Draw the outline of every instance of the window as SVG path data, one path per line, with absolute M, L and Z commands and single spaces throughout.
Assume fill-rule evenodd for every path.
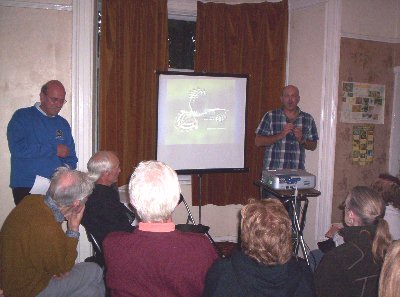
M 195 27 L 196 23 L 193 21 L 178 20 L 174 19 L 168 19 L 168 31 L 169 53 L 169 68 L 180 69 L 194 69 L 195 43 Z

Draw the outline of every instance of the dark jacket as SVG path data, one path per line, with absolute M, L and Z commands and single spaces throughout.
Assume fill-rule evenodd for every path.
M 88 232 L 92 233 L 101 246 L 104 239 L 110 232 L 121 231 L 131 232 L 135 229 L 131 224 L 129 216 L 133 215 L 120 201 L 118 191 L 116 187 L 96 184 L 93 192 L 89 197 L 86 203 L 84 214 L 82 220 L 82 224 Z
M 342 229 L 341 234 L 344 238 L 345 243 L 333 249 L 324 256 L 319 264 L 315 273 L 315 283 L 317 296 L 322 297 L 378 297 L 378 285 L 381 263 L 375 263 L 372 253 L 372 240 L 375 236 L 376 226 L 354 226 Z
M 246 255 L 242 252 L 238 252 L 228 259 L 221 259 L 215 262 L 207 274 L 203 297 L 227 297 L 293 297 L 315 297 L 314 290 L 312 272 L 306 264 L 293 258 L 287 263 L 283 265 L 268 266 L 257 262 Z

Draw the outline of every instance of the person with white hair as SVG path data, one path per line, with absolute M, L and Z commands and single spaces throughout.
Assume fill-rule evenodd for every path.
M 88 162 L 87 166 L 89 175 L 95 182 L 95 187 L 87 202 L 82 221 L 82 224 L 88 232 L 92 234 L 100 245 L 108 234 L 112 232 L 119 231 L 131 232 L 135 229 L 131 224 L 134 218 L 134 214 L 125 207 L 120 201 L 118 189 L 116 185 L 120 171 L 120 163 L 118 158 L 112 151 L 99 151 L 92 156 Z
M 75 265 L 79 235 L 79 227 L 85 206 L 86 200 L 93 190 L 93 182 L 85 173 L 60 166 L 54 174 L 46 195 L 28 195 L 13 209 L 6 219 L 0 231 L 0 286 L 4 291 L 5 296 L 43 297 L 48 296 L 59 296 L 80 297 L 85 296 L 100 297 L 105 295 L 105 290 L 102 270 L 96 263 L 79 263 Z M 61 224 L 66 219 L 68 229 L 64 232 Z
M 106 276 L 106 282 L 112 296 L 189 296 L 194 297 L 202 295 L 207 271 L 217 257 L 216 251 L 204 234 L 184 233 L 175 229 L 175 225 L 172 221 L 172 214 L 180 199 L 180 186 L 176 172 L 164 163 L 157 161 L 143 161 L 137 166 L 132 175 L 129 184 L 129 193 L 131 202 L 141 220 L 137 229 L 130 233 L 117 232 L 109 234 L 103 242 L 104 255 L 107 269 Z

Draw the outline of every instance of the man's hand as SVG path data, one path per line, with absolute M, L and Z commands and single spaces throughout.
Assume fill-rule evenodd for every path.
M 303 137 L 302 130 L 301 128 L 297 127 L 296 126 L 293 130 L 294 135 L 296 139 L 300 144 L 301 142 Z
M 295 127 L 293 123 L 287 123 L 284 127 L 282 131 L 280 133 L 283 139 L 286 136 L 287 134 L 295 132 L 294 131 Z
M 57 156 L 61 158 L 65 158 L 69 156 L 69 151 L 68 147 L 62 144 L 58 144 L 57 147 Z
M 79 226 L 82 219 L 85 207 L 85 204 L 80 204 L 78 205 L 73 207 L 65 216 L 66 219 L 68 223 L 68 229 L 74 231 L 79 231 Z
M 268 146 L 273 144 L 277 142 L 286 137 L 287 134 L 295 132 L 293 131 L 295 127 L 293 123 L 287 123 L 284 127 L 282 131 L 277 134 L 268 136 L 256 135 L 255 140 L 255 144 L 257 147 L 264 146 Z

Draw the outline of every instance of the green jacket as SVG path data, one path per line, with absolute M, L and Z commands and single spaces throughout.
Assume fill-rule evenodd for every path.
M 77 239 L 66 236 L 61 226 L 56 220 L 51 210 L 44 202 L 44 196 L 38 195 L 31 195 L 24 198 L 22 202 L 12 210 L 6 219 L 0 231 L 0 286 L 4 291 L 5 296 L 11 297 L 16 296 L 23 297 L 35 296 L 47 287 L 49 282 L 53 276 L 70 271 L 75 263 L 77 255 L 76 247 L 78 243 Z

